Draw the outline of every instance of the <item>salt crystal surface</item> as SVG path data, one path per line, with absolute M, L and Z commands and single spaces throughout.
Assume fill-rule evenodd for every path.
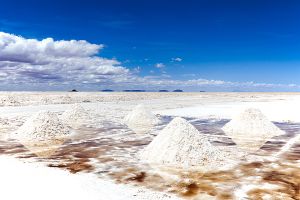
M 1 126 L 5 126 L 9 125 L 9 123 L 8 119 L 2 118 L 0 116 L 0 128 Z
M 78 128 L 79 127 L 83 124 L 87 122 L 90 118 L 91 117 L 89 112 L 84 109 L 80 104 L 74 104 L 71 108 L 71 109 L 64 112 L 61 117 L 62 121 L 66 124 L 74 128 Z
M 8 96 L 5 96 L 1 98 L 0 99 L 0 105 L 7 106 L 16 106 L 20 104 L 20 103 L 15 96 L 11 95 L 6 95 Z
M 228 135 L 228 136 L 232 138 L 235 143 L 241 148 L 250 151 L 256 151 L 262 146 L 270 139 L 275 136 L 284 134 L 284 131 L 280 130 L 278 127 L 268 120 L 266 116 L 262 114 L 261 110 L 250 108 L 244 111 L 234 118 L 221 129 Z
M 169 165 L 183 167 L 189 167 L 193 166 L 200 167 L 204 167 L 209 166 L 218 167 L 224 164 L 223 162 L 226 158 L 226 154 L 222 152 L 216 147 L 211 144 L 204 135 L 199 132 L 194 126 L 189 123 L 183 118 L 177 117 L 170 122 L 154 139 L 141 153 L 140 156 L 141 159 L 150 163 L 159 164 Z
M 146 133 L 150 131 L 154 126 L 160 123 L 160 120 L 143 105 L 137 105 L 124 119 L 124 123 L 131 129 L 135 132 L 138 133 Z

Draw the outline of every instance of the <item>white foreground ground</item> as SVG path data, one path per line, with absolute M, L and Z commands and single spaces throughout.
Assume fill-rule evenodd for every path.
M 108 181 L 104 181 L 92 175 L 86 174 L 70 174 L 69 172 L 58 169 L 48 168 L 37 164 L 29 163 L 24 163 L 18 160 L 4 156 L 0 156 L 1 169 L 0 174 L 1 180 L 0 184 L 1 192 L 1 199 L 10 200 L 19 200 L 23 199 L 38 200 L 60 200 L 64 199 L 81 200 L 127 200 L 134 199 L 132 200 L 145 199 L 178 199 L 176 197 L 161 193 L 153 192 L 146 189 L 140 189 L 124 185 L 118 185 Z
M 185 93 L 141 93 L 144 95 L 133 93 L 22 93 L 0 93 L 0 97 L 3 107 L 0 107 L 0 118 L 14 119 L 22 121 L 34 113 L 41 110 L 46 110 L 62 112 L 71 107 L 71 103 L 80 103 L 84 108 L 92 110 L 99 115 L 100 118 L 113 121 L 120 122 L 129 111 L 138 104 L 144 104 L 156 114 L 187 117 L 206 118 L 219 118 L 230 119 L 245 108 L 252 107 L 261 109 L 264 114 L 272 121 L 283 121 L 300 122 L 300 93 Z M 147 189 L 124 185 L 116 184 L 106 180 L 102 180 L 92 175 L 82 174 L 73 175 L 66 171 L 58 169 L 48 168 L 34 163 L 28 163 L 4 156 L 0 156 L 0 177 L 1 199 L 10 200 L 28 199 L 32 200 L 45 199 L 74 199 L 100 200 L 153 199 L 180 199 L 177 197 L 163 193 L 151 191 Z M 2 137 L 5 137 L 6 132 L 0 129 Z

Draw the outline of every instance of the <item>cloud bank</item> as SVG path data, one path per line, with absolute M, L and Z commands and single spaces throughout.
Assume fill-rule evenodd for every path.
M 51 38 L 41 40 L 31 39 L 26 39 L 22 37 L 11 34 L 0 32 L 0 79 L 3 84 L 22 84 L 35 83 L 39 84 L 43 83 L 54 84 L 69 84 L 76 83 L 76 84 L 109 82 L 121 80 L 129 74 L 129 70 L 121 66 L 119 62 L 113 59 L 108 59 L 97 56 L 103 45 L 92 44 L 83 40 L 76 40 L 64 41 L 66 40 L 55 41 Z
M 56 41 L 52 38 L 48 38 L 41 40 L 33 39 L 29 39 L 9 33 L 0 32 L 0 86 L 2 90 L 34 90 L 38 89 L 45 90 L 60 90 L 69 89 L 73 87 L 89 90 L 97 90 L 108 87 L 121 90 L 130 88 L 149 89 L 151 90 L 163 88 L 180 88 L 194 91 L 206 89 L 209 90 L 228 91 L 237 90 L 264 90 L 283 89 L 292 90 L 299 89 L 299 86 L 292 84 L 288 85 L 247 82 L 243 83 L 218 80 L 195 79 L 187 80 L 173 80 L 169 75 L 165 74 L 157 76 L 139 76 L 138 74 L 141 69 L 134 68 L 131 70 L 123 66 L 117 60 L 104 58 L 98 55 L 105 46 L 100 44 L 92 44 L 84 40 L 60 40 Z M 162 63 L 157 63 L 156 67 L 161 69 L 166 66 Z M 174 61 L 180 62 L 182 59 L 175 58 Z

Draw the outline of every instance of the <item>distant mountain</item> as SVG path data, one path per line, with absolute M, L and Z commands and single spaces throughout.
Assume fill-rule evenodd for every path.
M 177 90 L 173 90 L 173 92 L 183 92 L 183 90 L 179 89 L 175 89 Z
M 108 89 L 105 89 L 100 91 L 104 92 L 114 92 L 114 90 Z
M 123 90 L 123 92 L 147 92 L 144 90 Z

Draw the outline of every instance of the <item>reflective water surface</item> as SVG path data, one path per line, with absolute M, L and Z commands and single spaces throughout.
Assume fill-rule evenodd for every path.
M 286 131 L 286 134 L 272 139 L 268 142 L 256 152 L 249 155 L 242 156 L 237 162 L 234 167 L 221 169 L 218 171 L 190 171 L 186 169 L 169 168 L 158 166 L 152 166 L 141 162 L 136 156 L 138 152 L 151 142 L 153 138 L 172 118 L 167 116 L 162 117 L 164 124 L 159 127 L 148 135 L 139 135 L 134 133 L 125 126 L 121 124 L 110 122 L 105 122 L 102 128 L 84 127 L 73 131 L 74 135 L 54 152 L 53 155 L 46 157 L 38 157 L 17 141 L 0 141 L 0 154 L 7 154 L 32 161 L 42 162 L 51 167 L 62 168 L 68 170 L 72 173 L 92 173 L 96 174 L 101 178 L 112 179 L 119 183 L 129 184 L 147 187 L 156 190 L 174 193 L 186 198 L 196 199 L 203 194 L 207 195 L 206 199 L 210 198 L 221 199 L 233 199 L 238 196 L 241 199 L 300 199 L 300 141 L 294 145 L 276 159 L 272 157 L 292 138 L 300 134 L 300 124 L 284 123 L 275 123 L 280 128 Z M 188 119 L 192 124 L 214 144 L 237 154 L 241 152 L 230 138 L 225 135 L 221 128 L 229 120 L 206 120 Z

